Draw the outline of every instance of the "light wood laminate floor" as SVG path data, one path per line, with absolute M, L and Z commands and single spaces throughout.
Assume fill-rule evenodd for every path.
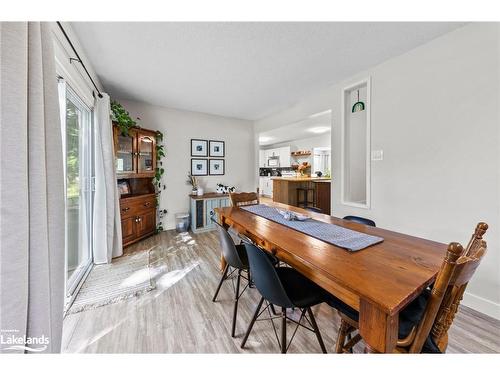
M 128 248 L 127 252 L 144 251 L 158 245 L 167 255 L 167 268 L 159 280 L 157 288 L 147 294 L 121 302 L 67 316 L 64 321 L 62 351 L 69 353 L 278 353 L 279 350 L 270 321 L 256 322 L 245 349 L 240 349 L 240 343 L 252 313 L 260 298 L 257 289 L 248 289 L 240 300 L 236 333 L 237 338 L 231 338 L 230 331 L 233 301 L 233 290 L 229 281 L 223 284 L 218 300 L 215 304 L 211 300 L 219 279 L 219 261 L 220 251 L 216 232 L 182 235 L 170 230 L 143 241 Z M 466 307 L 462 306 L 449 333 L 448 353 L 500 353 L 500 322 Z M 313 308 L 317 321 L 328 351 L 333 353 L 338 323 L 337 313 L 325 303 Z M 289 353 L 319 353 L 320 349 L 314 334 L 300 327 L 290 348 Z M 359 343 L 355 348 L 355 352 L 362 352 L 363 346 Z M 290 322 L 289 332 L 295 329 Z

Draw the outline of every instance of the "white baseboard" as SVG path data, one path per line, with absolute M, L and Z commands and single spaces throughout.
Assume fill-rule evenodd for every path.
M 471 308 L 482 313 L 492 317 L 500 321 L 500 304 L 495 302 L 473 294 L 466 292 L 463 299 L 462 303 L 466 306 Z

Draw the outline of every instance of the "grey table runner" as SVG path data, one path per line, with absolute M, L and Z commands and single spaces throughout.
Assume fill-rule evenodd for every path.
M 383 241 L 383 238 L 362 233 L 332 224 L 312 219 L 308 219 L 304 221 L 294 221 L 286 220 L 279 212 L 277 208 L 262 204 L 254 205 L 241 207 L 241 209 L 278 223 L 305 234 L 316 238 L 336 246 L 341 247 L 350 251 L 357 251 L 368 247 Z

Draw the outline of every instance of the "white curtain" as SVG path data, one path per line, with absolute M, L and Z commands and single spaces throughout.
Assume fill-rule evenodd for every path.
M 64 296 L 64 185 L 63 160 L 53 42 L 49 24 L 36 22 L 1 22 L 0 27 L 0 162 L 1 168 L 0 191 L 0 328 L 3 341 L 0 345 L 1 352 L 60 352 Z M 37 340 L 38 344 L 25 344 L 24 337 Z M 13 344 L 12 340 L 22 341 Z
M 123 254 L 122 247 L 122 237 L 119 202 L 119 195 L 116 182 L 114 155 L 114 146 L 111 120 L 110 115 L 110 100 L 108 95 L 104 93 L 102 99 L 96 96 L 95 109 L 96 138 L 95 179 L 94 214 L 94 231 L 93 258 L 95 264 L 109 263 L 113 257 L 119 256 Z

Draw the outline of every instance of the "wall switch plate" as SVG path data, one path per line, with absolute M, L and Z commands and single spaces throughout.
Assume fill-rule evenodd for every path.
M 383 160 L 383 150 L 373 150 L 371 154 L 371 160 L 374 161 L 379 161 Z

